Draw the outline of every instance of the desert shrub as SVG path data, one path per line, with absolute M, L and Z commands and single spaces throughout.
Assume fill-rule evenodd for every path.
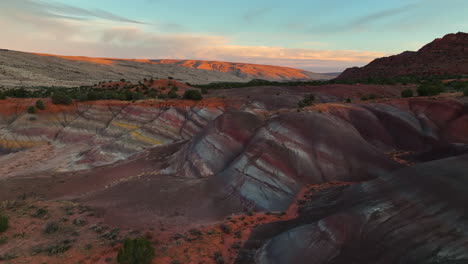
M 155 256 L 155 251 L 150 241 L 144 238 L 138 238 L 134 239 L 126 239 L 122 248 L 118 251 L 117 262 L 121 264 L 150 264 Z
M 417 88 L 417 92 L 419 96 L 434 96 L 439 94 L 443 92 L 444 90 L 444 86 L 439 84 L 422 84 L 424 85 L 421 85 Z
M 2 233 L 8 230 L 9 226 L 9 218 L 6 216 L 0 215 L 0 233 Z
M 221 253 L 222 252 L 215 252 L 214 256 L 213 257 L 214 260 L 216 264 L 223 264 L 225 263 L 224 258 Z
M 468 88 L 465 88 L 463 91 L 464 96 L 468 96 Z
M 67 95 L 64 93 L 56 92 L 58 93 L 54 93 L 51 98 L 52 99 L 52 103 L 58 105 L 69 105 L 72 103 L 72 99 Z
M 346 103 L 351 103 L 353 101 L 349 98 L 347 98 L 346 101 Z
M 401 97 L 406 98 L 413 97 L 413 91 L 410 89 L 406 89 L 401 92 Z
M 362 96 L 361 99 L 363 101 L 367 101 L 368 99 L 368 97 L 366 96 Z
M 0 237 L 0 245 L 8 243 L 8 237 L 4 236 L 6 237 Z
M 48 210 L 43 208 L 40 208 L 36 210 L 37 211 L 33 213 L 32 216 L 33 217 L 38 218 L 42 218 L 48 214 Z
M 6 99 L 6 95 L 2 92 L 0 92 L 0 100 L 2 100 Z
M 197 90 L 186 90 L 183 97 L 184 99 L 195 100 L 201 100 L 203 98 L 201 92 Z
M 45 110 L 45 106 L 42 100 L 37 100 L 35 104 L 36 108 L 41 110 Z
M 35 106 L 29 106 L 27 110 L 28 113 L 31 114 L 35 114 L 36 113 L 36 109 Z
M 167 97 L 170 99 L 174 99 L 178 97 L 177 92 L 176 94 L 176 89 L 173 88 L 168 92 Z
M 227 225 L 225 224 L 221 224 L 220 227 L 221 231 L 222 231 L 227 234 L 229 234 L 231 232 L 231 228 Z
M 58 231 L 59 229 L 59 227 L 58 223 L 54 221 L 51 221 L 45 224 L 43 231 L 45 234 L 52 234 Z
M 378 97 L 374 94 L 370 94 L 368 97 L 369 100 L 374 100 Z
M 304 96 L 304 98 L 300 101 L 298 103 L 298 107 L 301 108 L 312 105 L 313 101 L 315 100 L 315 96 L 312 94 L 311 94 Z
M 85 226 L 87 223 L 87 221 L 83 219 L 79 218 L 73 220 L 73 224 L 77 226 Z

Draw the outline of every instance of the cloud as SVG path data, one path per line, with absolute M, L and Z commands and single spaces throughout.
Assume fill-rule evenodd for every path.
M 0 47 L 31 52 L 47 53 L 63 55 L 76 55 L 98 57 L 162 59 L 166 58 L 179 59 L 196 59 L 229 61 L 279 65 L 300 68 L 309 70 L 332 71 L 338 71 L 350 66 L 360 66 L 384 54 L 376 52 L 360 51 L 339 51 L 316 49 L 298 49 L 279 47 L 255 46 L 247 46 L 235 45 L 228 37 L 209 34 L 196 34 L 179 31 L 175 33 L 157 27 L 109 13 L 104 13 L 66 5 L 48 2 L 28 0 L 1 0 L 0 5 L 0 24 L 2 28 L 2 37 L 0 41 Z
M 26 13 L 35 16 L 80 20 L 91 19 L 101 19 L 113 21 L 140 24 L 146 24 L 143 22 L 126 18 L 104 10 L 97 9 L 91 10 L 56 2 L 47 2 L 39 0 L 2 0 L 0 3 L 0 10 L 3 10 L 2 15 L 14 15 L 18 13 L 22 14 Z
M 381 21 L 383 21 L 402 15 L 411 11 L 416 10 L 431 0 L 427 0 L 408 4 L 400 7 L 386 9 L 364 15 L 347 21 L 343 23 L 333 23 L 322 24 L 308 29 L 310 30 L 308 31 L 317 32 L 336 33 L 349 31 L 362 30 L 366 29 L 372 26 Z M 284 25 L 287 28 L 296 29 L 305 28 L 304 24 L 298 23 L 292 23 Z

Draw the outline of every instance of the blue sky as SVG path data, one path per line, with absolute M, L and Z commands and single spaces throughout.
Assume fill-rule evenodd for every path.
M 325 1 L 311 0 L 292 0 L 288 1 L 270 0 L 238 0 L 234 1 L 210 0 L 189 1 L 185 0 L 41 0 L 1 0 L 0 5 L 0 25 L 5 31 L 6 38 L 0 39 L 0 47 L 26 51 L 73 55 L 128 58 L 163 58 L 220 60 L 283 65 L 321 72 L 340 71 L 347 67 L 364 65 L 376 57 L 398 53 L 407 50 L 416 50 L 425 44 L 448 33 L 468 30 L 468 0 L 395 0 L 391 1 L 363 0 L 329 0 Z

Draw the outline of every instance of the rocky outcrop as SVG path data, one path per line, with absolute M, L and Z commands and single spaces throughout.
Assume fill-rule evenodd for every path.
M 340 80 L 365 80 L 369 78 L 389 78 L 401 76 L 422 76 L 445 75 L 461 75 L 468 74 L 468 33 L 461 33 L 454 34 L 450 34 L 440 39 L 437 39 L 431 43 L 425 46 L 416 52 L 410 52 L 408 51 L 398 55 L 376 59 L 369 64 L 361 68 L 350 68 L 343 72 L 338 78 Z
M 468 227 L 466 222 L 467 214 L 464 206 L 468 200 L 467 191 L 468 155 L 458 157 L 435 161 L 400 170 L 394 173 L 369 182 L 350 186 L 331 188 L 312 195 L 298 217 L 293 220 L 268 224 L 257 228 L 246 245 L 245 251 L 238 259 L 236 263 L 281 264 L 292 263 L 325 263 L 329 264 L 352 263 L 468 263 L 467 238 Z

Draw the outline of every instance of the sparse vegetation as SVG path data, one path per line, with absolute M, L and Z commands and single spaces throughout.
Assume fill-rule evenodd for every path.
M 121 264 L 150 264 L 155 256 L 155 251 L 150 241 L 144 238 L 138 238 L 134 239 L 126 239 L 122 248 L 118 251 L 117 262 Z
M 439 83 L 435 83 L 433 84 L 425 84 L 421 85 L 417 88 L 417 92 L 419 96 L 434 96 L 444 92 L 445 89 L 443 85 Z
M 231 233 L 231 229 L 228 225 L 224 224 L 221 224 L 220 227 L 221 231 L 227 234 Z
M 186 90 L 183 96 L 184 99 L 193 100 L 201 100 L 203 99 L 202 94 L 200 91 L 196 90 Z
M 463 95 L 466 96 L 468 96 L 468 88 L 465 88 L 463 91 Z
M 0 216 L 0 233 L 2 233 L 8 230 L 9 226 L 9 218 L 7 216 L 1 215 Z
M 300 101 L 298 103 L 298 108 L 304 108 L 304 107 L 312 105 L 313 101 L 314 103 L 315 97 L 313 94 L 311 94 L 304 96 L 304 98 Z
M 27 108 L 27 112 L 30 114 L 35 114 L 36 113 L 36 109 L 35 106 L 30 106 Z
M 52 99 L 52 103 L 58 105 L 69 105 L 72 103 L 72 99 L 70 96 L 63 92 L 57 92 L 53 94 L 51 98 Z
M 37 211 L 32 214 L 32 217 L 38 218 L 42 218 L 46 216 L 48 214 L 48 210 L 43 208 L 40 208 L 36 210 Z
M 37 100 L 35 104 L 36 108 L 40 110 L 45 110 L 45 106 L 42 100 Z
M 57 222 L 53 221 L 51 221 L 45 224 L 43 231 L 45 234 L 51 234 L 55 233 L 59 230 L 59 226 Z
M 225 263 L 224 258 L 221 253 L 222 252 L 215 252 L 214 256 L 213 257 L 214 260 L 216 264 L 223 264 Z
M 401 92 L 401 97 L 406 98 L 413 97 L 414 93 L 413 95 L 413 90 L 409 89 L 406 89 Z

